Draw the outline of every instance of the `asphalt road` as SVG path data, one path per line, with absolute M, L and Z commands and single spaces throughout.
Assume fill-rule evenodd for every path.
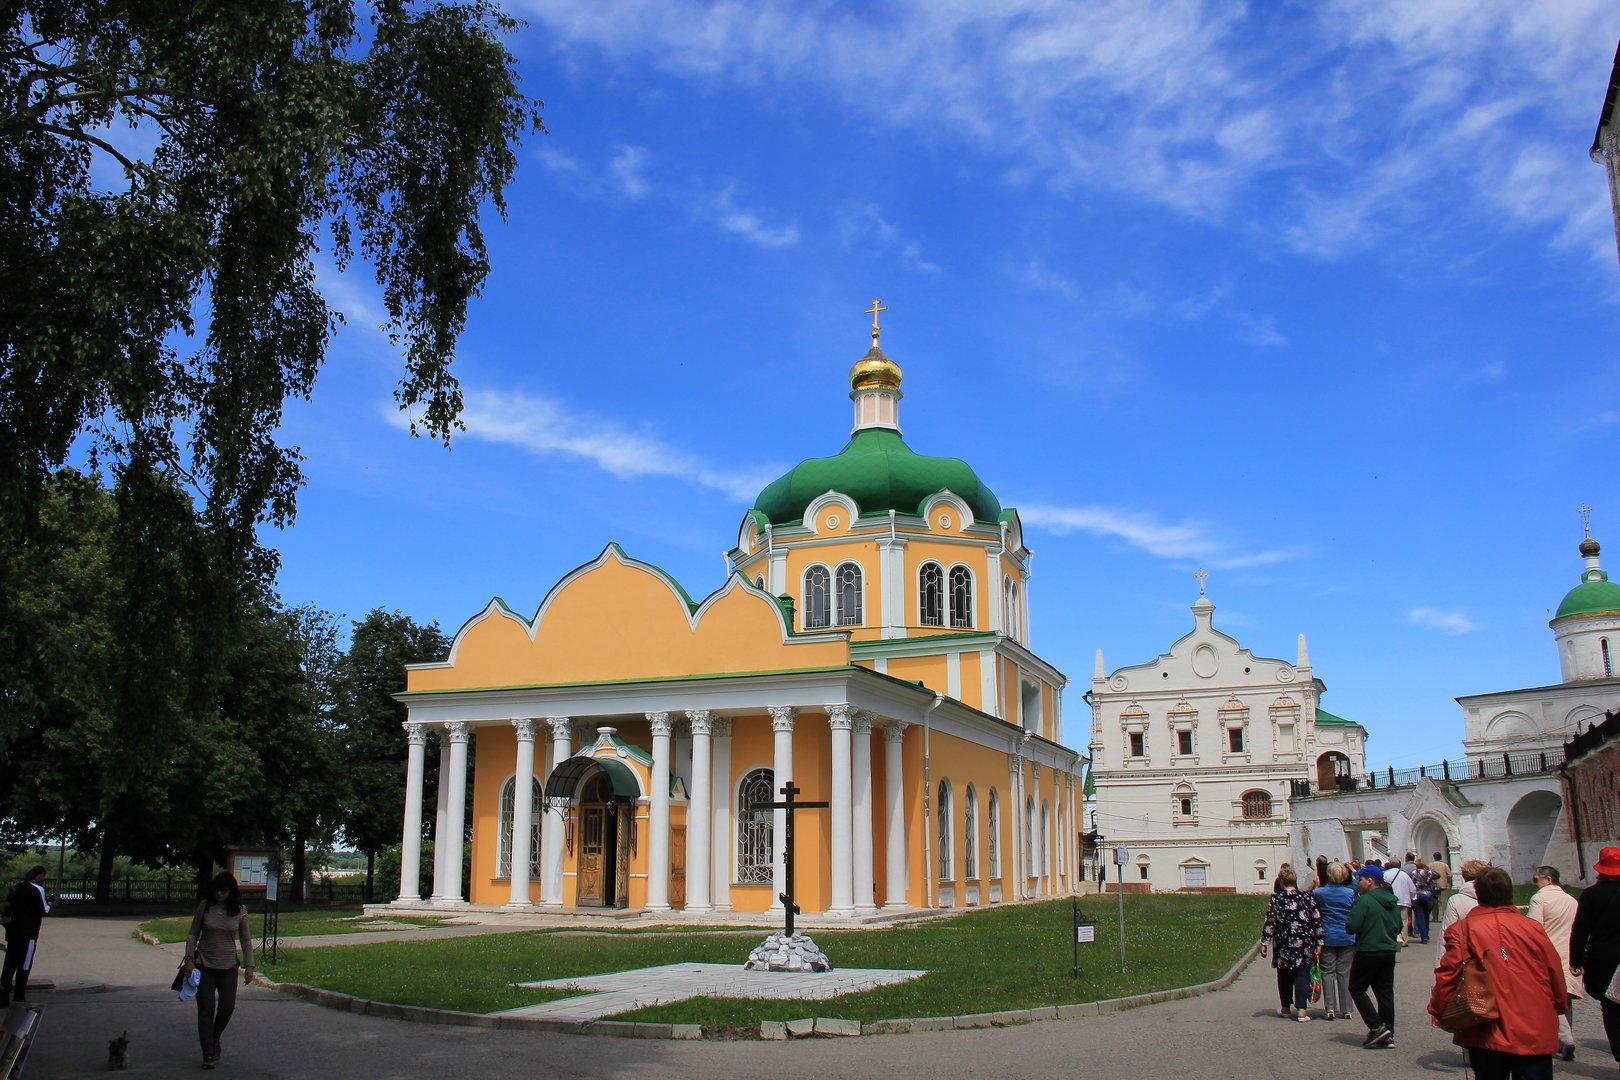
M 1398 965 L 1398 1048 L 1363 1052 L 1364 1028 L 1356 1021 L 1298 1023 L 1277 1018 L 1273 971 L 1258 961 L 1226 991 L 1105 1016 L 1004 1028 L 789 1042 L 677 1042 L 466 1029 L 365 1017 L 303 1003 L 256 986 L 243 989 L 217 1076 L 343 1080 L 410 1078 L 700 1078 L 811 1077 L 815 1080 L 909 1076 L 1072 1080 L 1075 1076 L 1148 1078 L 1286 1078 L 1363 1069 L 1386 1075 L 1463 1075 L 1459 1054 L 1424 1015 L 1432 950 L 1414 946 Z M 107 1040 L 128 1030 L 132 1076 L 192 1076 L 201 1072 L 194 1011 L 167 989 L 182 947 L 151 947 L 131 938 L 136 919 L 48 919 L 36 971 L 60 981 L 62 989 L 37 996 L 46 1013 L 25 1074 L 32 1080 L 105 1074 Z M 1614 1078 L 1615 1072 L 1594 1007 L 1577 1016 L 1579 1061 L 1556 1065 L 1558 1076 Z

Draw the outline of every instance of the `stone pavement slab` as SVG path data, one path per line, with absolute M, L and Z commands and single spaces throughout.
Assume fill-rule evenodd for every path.
M 636 1009 L 696 997 L 721 997 L 778 1000 L 820 1000 L 907 981 L 923 976 L 927 971 L 892 969 L 848 969 L 817 973 L 798 972 L 745 971 L 738 965 L 703 963 L 681 963 L 601 975 L 520 983 L 523 987 L 585 990 L 584 995 L 510 1010 L 499 1015 L 580 1021 L 584 1022 Z

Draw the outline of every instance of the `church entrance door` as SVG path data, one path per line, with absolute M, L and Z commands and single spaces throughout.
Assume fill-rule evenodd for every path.
M 603 907 L 622 906 L 622 876 L 618 871 L 619 833 L 611 782 L 604 772 L 599 771 L 586 782 L 580 801 L 580 839 L 577 869 L 577 905 L 584 907 Z
M 671 827 L 671 869 L 669 889 L 669 901 L 672 907 L 684 908 L 686 904 L 686 827 Z

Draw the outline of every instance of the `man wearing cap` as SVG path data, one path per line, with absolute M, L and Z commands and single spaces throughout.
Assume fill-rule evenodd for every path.
M 1576 914 L 1569 941 L 1569 965 L 1574 974 L 1581 976 L 1587 993 L 1599 1002 L 1611 1053 L 1620 1063 L 1620 1003 L 1605 998 L 1605 993 L 1620 963 L 1620 847 L 1604 847 L 1593 869 L 1598 876 L 1598 882 L 1585 890 L 1578 900 Z
M 1395 1035 L 1394 990 L 1395 967 L 1403 921 L 1393 893 L 1383 887 L 1383 869 L 1371 861 L 1357 873 L 1358 893 L 1346 922 L 1345 931 L 1356 936 L 1356 952 L 1351 969 L 1350 992 L 1361 1018 L 1369 1029 L 1363 1048 L 1393 1048 Z M 1376 1008 L 1368 993 L 1369 987 L 1376 998 Z

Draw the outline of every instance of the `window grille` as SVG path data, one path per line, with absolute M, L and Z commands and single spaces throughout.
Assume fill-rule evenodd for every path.
M 943 589 L 944 575 L 941 567 L 937 563 L 929 562 L 923 565 L 919 572 L 920 606 L 920 624 L 926 626 L 944 626 L 943 605 Z
M 998 878 L 1002 875 L 999 842 L 1000 830 L 1000 803 L 997 791 L 992 788 L 989 793 L 988 814 L 988 831 L 987 844 L 989 873 L 992 878 Z
M 820 566 L 813 566 L 806 571 L 804 579 L 804 625 L 806 629 L 826 628 L 832 626 L 831 611 L 831 576 L 827 568 Z
M 978 801 L 975 787 L 970 784 L 966 790 L 964 802 L 965 811 L 964 820 L 964 879 L 971 880 L 978 878 L 977 840 L 978 836 L 977 822 Z
M 515 815 L 515 791 L 516 777 L 507 779 L 501 791 L 496 879 L 510 879 L 513 847 L 513 827 Z M 542 832 L 543 810 L 542 786 L 537 779 L 532 782 L 531 818 L 530 825 L 530 880 L 537 880 L 541 874 L 541 861 L 540 848 Z
M 859 625 L 863 624 L 862 599 L 862 577 L 859 565 L 851 561 L 839 565 L 837 569 L 837 622 L 839 626 Z
M 1242 810 L 1244 819 L 1268 819 L 1272 817 L 1272 800 L 1269 793 L 1262 791 L 1252 791 L 1245 793 L 1242 797 Z
M 751 771 L 743 778 L 738 791 L 737 822 L 737 880 L 739 884 L 771 884 L 773 880 L 773 811 L 769 809 L 753 810 L 753 804 L 775 801 L 773 769 L 762 768 Z
M 953 880 L 952 870 L 951 799 L 951 792 L 948 780 L 942 780 L 939 785 L 938 798 L 938 869 L 940 882 Z
M 952 628 L 971 628 L 973 624 L 972 575 L 966 567 L 957 566 L 952 568 L 949 575 L 950 597 L 950 620 Z

